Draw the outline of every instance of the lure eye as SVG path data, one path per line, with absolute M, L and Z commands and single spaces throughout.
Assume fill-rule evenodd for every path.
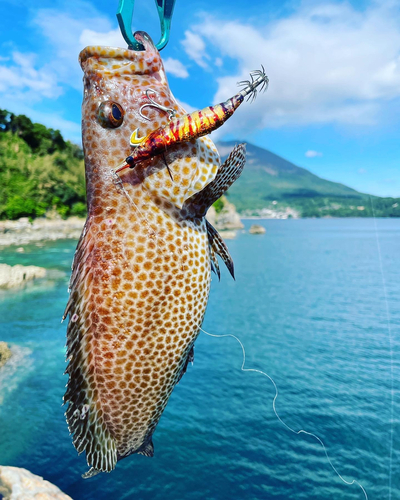
M 124 116 L 124 111 L 120 104 L 112 101 L 105 101 L 100 104 L 98 111 L 98 120 L 100 124 L 103 128 L 116 128 L 120 126 L 123 122 Z

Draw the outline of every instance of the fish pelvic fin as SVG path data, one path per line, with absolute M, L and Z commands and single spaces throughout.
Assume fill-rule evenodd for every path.
M 194 359 L 194 345 L 192 345 L 187 356 L 181 371 L 178 378 L 177 383 L 179 383 L 185 373 L 186 373 L 187 369 L 189 363 L 193 363 Z
M 213 203 L 219 199 L 240 176 L 244 167 L 246 158 L 245 157 L 246 152 L 244 143 L 236 146 L 225 161 L 219 168 L 214 180 L 208 184 L 205 188 L 188 199 L 185 203 L 190 212 L 197 216 L 204 217 L 208 209 Z
M 117 450 L 116 443 L 107 426 L 97 392 L 95 381 L 96 374 L 94 357 L 88 345 L 91 334 L 90 327 L 86 323 L 83 308 L 84 295 L 86 291 L 86 278 L 92 279 L 93 270 L 91 264 L 94 251 L 94 239 L 91 235 L 91 221 L 90 216 L 86 223 L 75 253 L 70 284 L 70 297 L 64 314 L 64 318 L 69 314 L 69 322 L 67 330 L 66 355 L 68 365 L 65 373 L 69 375 L 66 391 L 64 397 L 64 404 L 68 404 L 65 414 L 69 430 L 72 436 L 74 446 L 79 454 L 85 452 L 88 465 L 92 467 L 83 477 L 91 477 L 99 472 L 109 472 L 114 469 L 117 461 Z
M 218 260 L 215 252 L 212 246 L 209 243 L 209 252 L 211 265 L 211 269 L 218 277 L 219 282 L 220 280 L 220 272 Z
M 210 247 L 212 251 L 219 255 L 225 264 L 229 271 L 234 280 L 235 279 L 234 270 L 234 264 L 233 260 L 225 243 L 220 235 L 214 227 L 206 220 L 207 233 Z M 212 261 L 213 263 L 213 257 L 211 257 Z M 218 269 L 218 276 L 219 274 L 219 267 Z
M 154 447 L 151 437 L 150 440 L 136 453 L 149 457 L 153 457 L 154 455 Z

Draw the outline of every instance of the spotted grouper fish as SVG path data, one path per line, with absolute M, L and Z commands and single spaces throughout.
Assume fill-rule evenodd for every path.
M 64 400 L 67 404 L 66 417 L 78 453 L 85 452 L 90 470 L 82 477 L 90 477 L 101 471 L 110 472 L 119 460 L 135 453 L 152 456 L 154 451 L 152 436 L 174 388 L 193 359 L 193 347 L 203 319 L 209 294 L 211 268 L 219 274 L 216 254 L 220 255 L 233 276 L 233 264 L 226 246 L 215 229 L 205 219 L 206 211 L 240 175 L 245 161 L 245 145 L 237 145 L 222 166 L 215 145 L 208 137 L 196 137 L 172 144 L 164 152 L 142 161 L 141 168 L 127 169 L 117 176 L 116 171 L 122 160 L 132 154 L 131 135 L 137 128 L 144 137 L 158 128 L 167 126 L 172 117 L 186 116 L 185 111 L 171 94 L 159 54 L 148 35 L 139 31 L 135 36 L 145 46 L 143 51 L 94 46 L 85 48 L 80 55 L 80 63 L 84 72 L 84 91 L 82 128 L 87 187 L 88 217 L 75 253 L 70 284 L 70 296 L 64 316 L 69 318 L 67 337 L 68 382 Z

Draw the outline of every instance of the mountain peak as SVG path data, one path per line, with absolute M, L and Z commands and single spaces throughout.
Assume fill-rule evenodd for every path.
M 269 207 L 272 201 L 277 201 L 288 206 L 299 207 L 312 202 L 319 204 L 341 200 L 348 204 L 348 200 L 353 200 L 353 204 L 357 204 L 367 196 L 345 185 L 323 179 L 304 168 L 298 166 L 268 150 L 250 143 L 246 143 L 247 159 L 245 168 L 241 177 L 229 190 L 230 199 L 241 212 Z M 217 143 L 222 159 L 226 157 L 235 145 L 242 141 L 226 141 Z

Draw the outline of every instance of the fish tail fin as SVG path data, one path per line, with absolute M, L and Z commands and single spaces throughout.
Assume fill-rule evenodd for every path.
M 205 216 L 206 213 L 209 207 L 223 195 L 234 182 L 238 179 L 242 172 L 245 164 L 245 144 L 238 144 L 232 151 L 226 160 L 219 168 L 214 180 L 203 189 L 188 199 L 185 203 L 189 211 L 200 217 Z
M 209 240 L 209 244 L 213 252 L 217 253 L 222 259 L 229 271 L 234 280 L 235 279 L 234 272 L 234 265 L 233 260 L 225 243 L 220 235 L 214 227 L 207 221 L 206 221 L 208 240 Z M 213 254 L 211 254 L 211 258 L 213 262 Z M 219 274 L 219 268 L 218 270 L 218 276 Z

